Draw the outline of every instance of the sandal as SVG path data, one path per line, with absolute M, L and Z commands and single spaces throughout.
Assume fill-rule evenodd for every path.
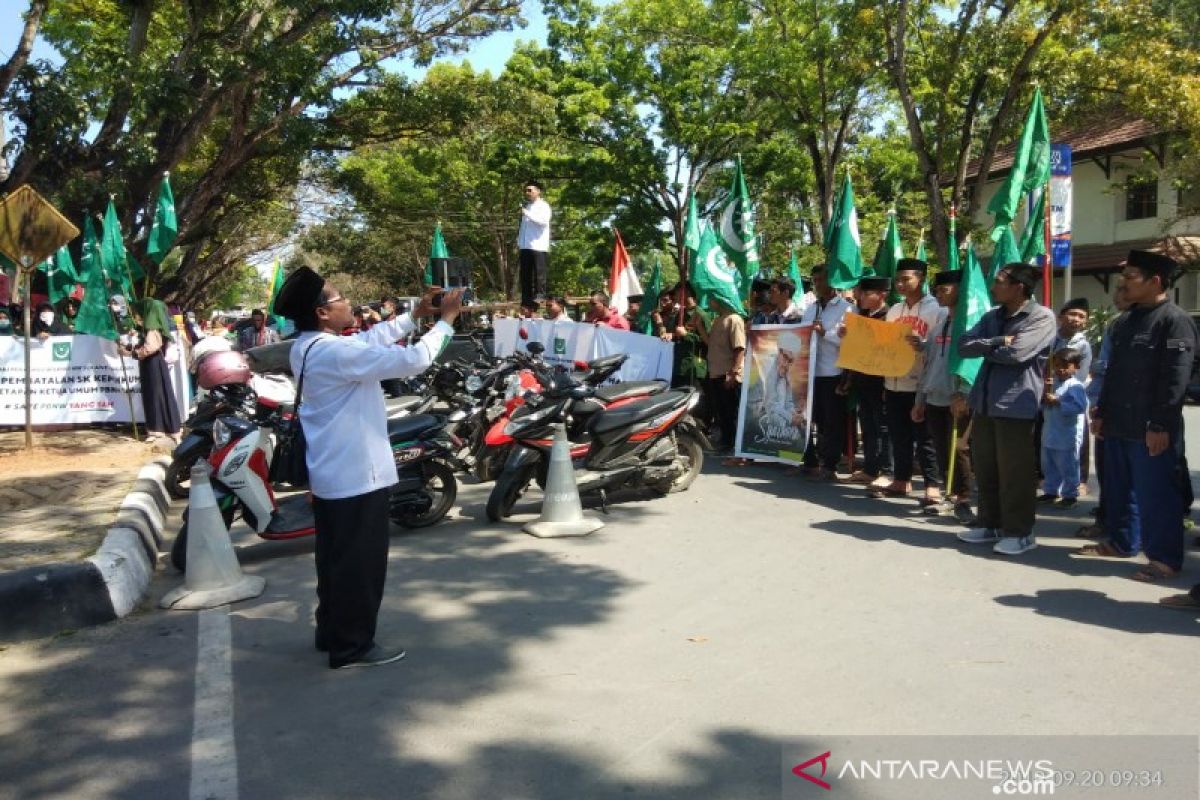
M 1102 541 L 1098 543 L 1086 545 L 1069 554 L 1076 557 L 1117 558 L 1129 558 L 1133 555 L 1122 553 L 1118 550 L 1108 541 Z
M 1091 539 L 1102 537 L 1105 530 L 1104 526 L 1099 524 L 1083 525 L 1075 531 L 1074 537 Z
M 1190 593 L 1176 594 L 1162 598 L 1158 601 L 1161 606 L 1177 610 L 1188 611 L 1200 611 L 1200 600 L 1195 597 Z
M 923 496 L 918 501 L 920 506 L 925 507 L 930 507 L 939 505 L 943 502 L 944 498 L 940 497 L 935 498 L 928 496 Z
M 888 498 L 904 498 L 910 496 L 907 490 L 893 488 L 892 486 L 877 486 L 871 488 L 869 492 L 870 497 L 877 499 Z
M 1150 561 L 1146 566 L 1136 571 L 1131 577 L 1135 580 L 1140 582 L 1151 583 L 1170 579 L 1179 575 L 1179 571 L 1171 568 L 1159 562 L 1154 561 Z
M 749 459 L 738 457 L 730 457 L 722 460 L 722 465 L 729 467 L 738 467 L 745 466 L 753 462 Z

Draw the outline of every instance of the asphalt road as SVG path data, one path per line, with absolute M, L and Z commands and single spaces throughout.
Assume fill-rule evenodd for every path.
M 0 798 L 341 798 L 779 798 L 780 741 L 793 736 L 812 749 L 838 734 L 1198 734 L 1200 699 L 1195 687 L 1200 626 L 1195 616 L 1157 608 L 1157 598 L 1200 579 L 1200 559 L 1192 548 L 1185 578 L 1167 587 L 1134 583 L 1129 563 L 1068 559 L 1093 500 L 1039 521 L 1040 548 L 1013 560 L 958 543 L 949 521 L 928 521 L 909 502 L 865 500 L 860 489 L 810 483 L 766 465 L 728 471 L 712 462 L 690 491 L 664 499 L 632 500 L 614 506 L 604 529 L 585 539 L 539 541 L 511 526 L 482 523 L 487 487 L 464 486 L 452 522 L 395 536 L 379 640 L 408 648 L 406 661 L 378 669 L 331 672 L 312 648 L 313 573 L 310 540 L 282 544 L 237 537 L 244 569 L 267 578 L 266 594 L 204 618 L 210 632 L 229 622 L 228 695 L 221 695 L 220 647 L 198 653 L 198 614 L 148 610 L 115 624 L 4 649 L 0 660 Z M 1200 453 L 1200 416 L 1188 409 L 1193 453 Z M 181 580 L 168 569 L 153 586 L 156 598 Z

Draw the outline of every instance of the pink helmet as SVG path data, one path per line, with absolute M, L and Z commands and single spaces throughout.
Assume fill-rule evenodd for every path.
M 220 351 L 211 353 L 203 357 L 197 369 L 197 380 L 200 386 L 205 389 L 211 389 L 223 384 L 245 384 L 249 382 L 251 377 L 251 371 L 246 359 L 240 352 L 230 351 Z

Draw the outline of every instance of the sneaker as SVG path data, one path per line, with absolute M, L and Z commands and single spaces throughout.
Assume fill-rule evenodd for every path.
M 374 645 L 365 654 L 351 661 L 332 667 L 336 669 L 341 669 L 357 667 L 368 667 L 379 666 L 396 662 L 404 658 L 407 653 L 403 650 L 386 650 L 378 645 Z
M 970 526 L 976 526 L 978 521 L 968 501 L 957 502 L 953 505 L 952 514 L 959 523 Z
M 997 529 L 993 528 L 972 528 L 966 531 L 960 532 L 956 535 L 959 540 L 967 543 L 976 544 L 998 542 L 1001 538 Z
M 1042 494 L 1037 498 L 1037 502 L 1042 503 L 1057 503 L 1059 500 L 1059 496 L 1052 494 Z
M 1074 507 L 1077 503 L 1077 498 L 1073 497 L 1064 497 L 1056 504 L 1061 508 L 1065 509 Z
M 1002 537 L 993 549 L 994 552 L 1005 555 L 1018 555 L 1035 548 L 1037 544 L 1035 536 L 1031 534 L 1023 537 Z

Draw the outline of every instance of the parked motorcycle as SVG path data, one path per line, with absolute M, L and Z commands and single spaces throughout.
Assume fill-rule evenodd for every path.
M 280 499 L 274 495 L 268 473 L 274 447 L 270 429 L 283 418 L 279 411 L 265 426 L 233 415 L 219 418 L 212 428 L 216 449 L 208 459 L 213 468 L 211 483 L 227 529 L 238 516 L 261 538 L 271 540 L 297 538 L 315 534 L 310 492 L 296 493 Z M 460 468 L 459 459 L 468 455 L 461 441 L 447 431 L 448 422 L 431 415 L 419 414 L 388 420 L 388 434 L 400 480 L 390 493 L 390 519 L 405 528 L 427 527 L 441 520 L 453 506 L 457 492 L 456 471 Z M 186 569 L 188 514 L 185 510 L 183 525 L 173 544 L 170 556 L 172 564 L 182 571 Z
M 575 409 L 595 397 L 597 391 L 561 375 L 542 395 L 527 395 L 525 405 L 510 421 L 505 431 L 516 440 L 501 474 L 497 478 L 485 508 L 490 521 L 499 521 L 509 516 L 516 502 L 539 475 L 546 475 L 556 423 L 563 423 L 577 432 L 571 440 L 571 457 L 576 466 L 575 480 L 581 493 L 598 492 L 606 503 L 608 489 L 644 486 L 664 494 L 687 490 L 703 467 L 703 450 L 710 445 L 689 412 L 700 402 L 697 390 L 685 388 L 614 404 L 592 411 L 582 431 L 573 427 Z
M 507 431 L 514 414 L 525 405 L 527 395 L 543 393 L 544 387 L 562 381 L 557 377 L 565 374 L 560 369 L 546 364 L 540 357 L 545 348 L 537 341 L 526 346 L 530 354 L 515 354 L 511 359 L 520 369 L 506 378 L 501 406 L 493 405 L 487 410 L 486 431 L 478 443 L 474 438 L 472 451 L 476 459 L 476 474 L 482 481 L 493 480 L 500 473 L 511 451 L 515 438 Z M 621 368 L 628 356 L 624 353 L 575 364 L 578 370 L 565 385 L 580 385 L 592 389 L 573 410 L 573 429 L 568 433 L 578 439 L 591 416 L 597 411 L 663 392 L 669 385 L 664 381 L 637 381 L 605 386 L 600 386 Z M 543 470 L 536 475 L 538 483 L 544 487 L 545 474 Z

